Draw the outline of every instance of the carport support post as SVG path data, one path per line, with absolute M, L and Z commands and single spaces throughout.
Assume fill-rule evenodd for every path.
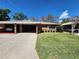
M 77 24 L 71 24 L 72 31 L 72 35 L 74 33 L 74 29 L 76 25 Z
M 40 33 L 42 28 L 40 24 L 39 24 L 37 25 L 36 26 L 36 33 L 39 34 Z
M 14 24 L 14 33 L 16 33 L 16 24 Z
M 36 25 L 36 32 L 38 35 L 39 31 L 39 27 L 40 26 Z
M 20 24 L 20 34 L 22 31 L 22 24 Z

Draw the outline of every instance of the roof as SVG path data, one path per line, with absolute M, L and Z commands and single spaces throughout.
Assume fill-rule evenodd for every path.
M 61 24 L 62 26 L 65 25 L 71 25 L 75 23 L 76 22 L 69 22 Z M 77 23 L 79 23 L 78 21 Z
M 58 25 L 58 23 L 46 22 L 38 22 L 26 21 L 0 21 L 0 24 L 46 24 L 50 25 L 48 24 L 54 25 Z
M 65 25 L 70 25 L 74 23 L 72 22 L 69 22 L 61 24 L 62 26 Z

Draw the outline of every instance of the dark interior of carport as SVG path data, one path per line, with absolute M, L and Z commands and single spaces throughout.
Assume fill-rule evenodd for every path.
M 36 25 L 34 24 L 0 24 L 0 33 L 15 33 L 15 30 L 17 34 L 18 33 L 23 33 L 28 32 L 31 33 L 29 32 L 33 33 L 31 32 L 35 33 L 36 31 Z M 16 29 L 14 28 L 16 27 Z M 16 25 L 16 26 L 15 26 L 15 25 Z
M 17 27 L 17 33 L 24 32 L 34 32 L 32 33 L 36 32 L 36 25 L 32 24 L 17 24 L 16 29 Z
M 0 33 L 14 33 L 14 24 L 0 24 Z

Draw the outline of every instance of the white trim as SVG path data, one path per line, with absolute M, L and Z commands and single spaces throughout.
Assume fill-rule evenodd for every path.
M 62 26 L 65 25 L 71 25 L 75 23 L 76 22 L 69 22 L 61 24 Z M 77 23 L 79 23 L 78 21 Z
M 61 24 L 62 26 L 65 25 L 70 25 L 74 23 L 75 22 L 69 22 Z
M 58 23 L 46 22 L 37 22 L 25 21 L 0 21 L 0 24 L 49 24 L 53 25 L 51 24 L 58 25 Z

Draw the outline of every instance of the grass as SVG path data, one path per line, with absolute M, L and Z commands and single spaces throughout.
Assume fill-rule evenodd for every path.
M 39 34 L 38 37 L 37 42 L 36 49 L 40 58 L 41 59 L 79 59 L 79 36 L 74 35 L 66 33 L 41 33 L 43 34 Z

